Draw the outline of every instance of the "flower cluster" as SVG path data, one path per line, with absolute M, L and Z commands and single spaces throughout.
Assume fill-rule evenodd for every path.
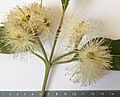
M 77 63 L 68 69 L 68 74 L 72 75 L 71 78 L 72 81 L 76 83 L 80 82 L 82 86 L 83 85 L 84 86 L 92 84 L 94 82 L 99 79 L 105 74 L 106 74 L 107 70 L 113 67 L 111 65 L 112 59 L 112 55 L 111 57 L 110 52 L 107 45 L 106 46 L 102 46 L 103 42 L 104 43 L 103 39 L 99 39 L 97 38 L 93 40 L 92 40 L 87 44 L 81 48 L 80 48 L 75 52 L 79 55 L 75 56 L 80 60 L 78 61 L 77 62 Z
M 4 22 L 4 26 L 7 32 L 4 37 L 4 40 L 6 43 L 7 48 L 12 49 L 13 52 L 22 52 L 26 51 L 30 49 L 33 50 L 38 48 L 38 44 L 37 42 L 38 36 L 41 40 L 45 40 L 50 35 L 52 31 L 54 18 L 53 13 L 49 8 L 41 6 L 40 4 L 36 3 L 32 3 L 32 4 L 25 6 L 20 7 L 18 6 L 14 9 L 10 11 L 9 15 L 7 17 L 6 21 Z
M 74 17 L 67 18 L 67 23 L 66 25 L 66 21 L 62 21 L 64 20 L 65 11 L 63 8 L 63 12 L 61 18 L 60 24 L 58 25 L 58 29 L 55 29 L 57 25 L 55 18 L 56 18 L 54 12 L 49 8 L 42 6 L 42 4 L 34 3 L 31 4 L 26 6 L 22 6 L 22 7 L 18 6 L 12 10 L 10 12 L 8 15 L 3 27 L 5 31 L 0 31 L 5 33 L 0 34 L 3 37 L 0 37 L 1 40 L 0 43 L 1 44 L 9 51 L 11 51 L 11 53 L 21 53 L 21 54 L 25 52 L 32 51 L 30 52 L 43 60 L 48 71 L 46 72 L 48 73 L 53 64 L 54 65 L 76 61 L 75 65 L 72 66 L 68 68 L 68 74 L 70 74 L 71 78 L 70 78 L 74 83 L 78 83 L 79 82 L 84 86 L 91 84 L 102 77 L 110 68 L 112 68 L 111 64 L 112 62 L 112 56 L 110 53 L 109 48 L 107 45 L 103 45 L 105 39 L 101 39 L 97 38 L 90 41 L 83 46 L 81 48 L 81 39 L 82 41 L 84 35 L 95 32 L 100 32 L 102 31 L 101 27 L 101 22 L 87 19 L 87 20 L 81 18 L 81 19 Z M 60 52 L 60 56 L 55 55 L 54 53 L 57 45 L 55 44 L 59 43 L 63 51 L 63 46 L 61 46 L 61 40 L 60 36 L 65 41 L 64 44 L 68 46 L 69 44 L 69 48 L 72 49 L 70 52 L 62 54 L 64 52 Z M 53 29 L 56 30 L 56 34 L 54 38 L 55 40 L 53 42 L 53 48 L 52 46 L 50 57 L 46 50 L 44 47 L 47 45 L 43 45 L 43 41 L 47 39 L 49 39 L 49 43 L 51 38 L 52 39 L 51 35 L 54 36 L 53 33 L 55 34 L 53 30 Z M 63 6 L 68 7 L 66 6 L 70 3 L 65 2 L 62 2 Z M 42 57 L 40 54 L 40 49 L 43 55 Z M 43 86 L 42 95 L 45 90 Z M 2 49 L 0 47 L 0 53 Z M 60 51 L 60 46 L 59 48 L 58 48 Z

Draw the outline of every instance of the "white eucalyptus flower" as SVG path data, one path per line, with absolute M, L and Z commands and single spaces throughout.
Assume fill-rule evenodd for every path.
M 25 6 L 21 6 L 23 7 L 18 6 L 14 9 L 10 11 L 9 15 L 8 15 L 6 20 L 4 24 L 6 29 L 7 29 L 8 32 L 14 31 L 15 30 L 16 32 L 16 29 L 20 29 L 21 31 L 21 28 L 24 32 L 31 33 L 31 32 L 34 33 L 38 34 L 41 39 L 42 40 L 46 40 L 44 39 L 48 38 L 49 35 L 51 35 L 52 30 L 54 22 L 54 17 L 55 19 L 54 13 L 50 8 L 44 7 L 40 5 L 37 3 L 32 3 L 32 4 Z
M 112 62 L 112 57 L 109 50 L 108 51 L 108 46 L 102 46 L 103 42 L 104 43 L 103 39 L 99 40 L 101 39 L 93 39 L 95 40 L 91 41 L 83 47 L 78 50 L 77 52 L 78 56 L 76 57 L 80 60 L 77 63 L 68 69 L 68 74 L 72 75 L 71 76 L 71 80 L 75 83 L 81 83 L 81 85 L 86 86 L 91 84 L 102 77 L 102 76 L 106 74 L 108 69 L 112 68 L 111 64 Z
M 63 25 L 65 27 L 62 27 L 66 30 L 63 32 L 65 32 L 64 36 L 67 41 L 69 49 L 70 48 L 76 49 L 81 41 L 84 35 L 96 32 L 100 32 L 104 29 L 101 29 L 101 26 L 104 24 L 100 22 L 100 21 L 92 19 L 84 19 L 83 17 L 83 19 L 76 16 L 71 16 L 73 17 L 68 17 L 67 19 L 67 16 Z
M 53 23 L 54 25 L 54 12 L 50 9 L 46 7 L 41 6 L 41 4 L 36 3 L 32 3 L 32 4 L 20 7 L 21 6 L 18 6 L 12 10 L 10 12 L 7 17 L 7 18 L 3 24 L 4 24 L 4 29 L 5 27 L 6 31 L 3 41 L 4 43 L 5 41 L 5 47 L 13 52 L 24 52 L 30 50 L 28 49 L 34 50 L 38 48 L 38 44 L 36 39 L 40 38 L 41 41 L 43 41 L 47 39 L 51 34 L 52 36 L 52 28 L 54 28 Z

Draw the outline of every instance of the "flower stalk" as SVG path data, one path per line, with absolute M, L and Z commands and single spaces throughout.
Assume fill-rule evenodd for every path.
M 78 61 L 78 58 L 73 58 L 71 59 L 62 61 L 54 63 L 56 65 L 69 63 L 73 62 Z
M 46 60 L 48 61 L 48 59 L 47 54 L 43 45 L 40 39 L 38 37 L 37 39 L 39 44 L 43 54 Z
M 69 52 L 64 54 L 53 59 L 54 60 L 50 63 L 54 64 L 57 60 L 58 61 L 63 58 L 67 56 L 69 56 L 76 53 L 75 51 L 71 51 Z
M 36 56 L 41 59 L 44 63 L 46 63 L 45 59 L 41 56 L 35 52 L 31 50 L 30 50 L 32 54 Z

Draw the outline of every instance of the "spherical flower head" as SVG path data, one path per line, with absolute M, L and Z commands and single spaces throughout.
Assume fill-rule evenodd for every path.
M 101 40 L 99 39 L 95 39 L 93 40 L 92 40 L 87 44 L 81 48 L 77 51 L 76 51 L 78 55 L 77 58 L 80 60 L 77 63 L 68 69 L 70 74 L 72 74 L 71 80 L 76 83 L 80 82 L 82 84 L 80 85 L 86 86 L 91 84 L 102 77 L 102 76 L 106 74 L 108 69 L 112 68 L 111 64 L 112 62 L 112 54 L 111 56 L 109 49 L 108 51 L 108 46 L 103 46 L 102 44 L 104 43 L 102 38 Z
M 22 30 L 21 29 L 25 32 L 31 33 L 31 32 L 36 34 L 42 39 L 40 40 L 45 40 L 50 35 L 52 31 L 54 18 L 53 13 L 50 8 L 44 7 L 42 6 L 37 3 L 32 3 L 32 4 L 20 7 L 21 6 L 18 6 L 14 9 L 11 11 L 10 12 L 7 18 L 7 19 L 4 24 L 6 28 L 8 31 L 9 32 L 16 30 L 14 29 L 18 29 Z M 12 26 L 12 31 L 11 29 Z

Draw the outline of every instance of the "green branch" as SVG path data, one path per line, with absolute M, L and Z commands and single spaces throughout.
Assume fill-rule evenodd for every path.
M 62 23 L 63 25 L 64 15 L 66 10 L 68 5 L 69 5 L 69 1 L 71 0 L 61 0 L 63 10 L 62 13 L 60 24 L 56 33 L 56 34 L 53 45 L 51 53 L 49 60 L 50 63 L 52 60 L 53 55 L 55 50 L 55 48 L 59 35 L 61 31 Z
M 51 62 L 52 64 L 57 61 L 65 57 L 70 55 L 75 54 L 75 51 L 71 51 L 69 52 L 57 57 Z
M 40 39 L 38 38 L 37 40 L 39 44 L 43 54 L 46 60 L 48 61 L 47 53 L 46 52 L 42 43 Z
M 61 32 L 61 28 L 63 23 L 64 16 L 64 12 L 63 11 L 60 24 L 56 33 L 56 34 L 53 45 L 51 53 L 49 60 L 49 62 L 51 62 L 55 49 L 56 44 L 60 33 Z
M 31 50 L 30 50 L 32 54 L 38 57 L 39 58 L 45 62 L 43 63 L 46 63 L 45 59 L 43 57 Z
M 79 60 L 77 58 L 73 58 L 73 59 L 66 60 L 54 63 L 54 65 L 63 64 L 74 62 Z

